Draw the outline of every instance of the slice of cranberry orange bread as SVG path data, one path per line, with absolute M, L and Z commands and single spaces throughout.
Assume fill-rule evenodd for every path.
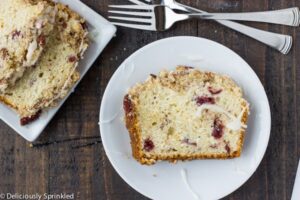
M 0 3 L 0 94 L 10 85 L 13 85 L 23 74 L 26 69 L 36 63 L 40 56 L 47 42 L 48 35 L 52 32 L 56 13 L 56 9 L 53 3 L 49 1 L 37 0 L 1 0 Z
M 49 37 L 49 41 L 43 54 L 35 66 L 25 72 L 22 78 L 13 86 L 8 87 L 4 94 L 0 96 L 0 100 L 9 105 L 17 111 L 21 118 L 21 124 L 24 125 L 36 119 L 41 110 L 55 105 L 59 99 L 65 97 L 72 87 L 79 79 L 80 75 L 76 70 L 77 65 L 88 45 L 87 31 L 84 24 L 85 23 L 84 19 L 67 7 L 61 4 L 57 4 L 57 11 L 56 24 L 52 34 Z
M 180 160 L 202 159 L 209 158 L 222 159 L 239 157 L 241 153 L 249 110 L 249 105 L 243 97 L 241 88 L 239 87 L 228 77 L 209 72 L 202 72 L 192 68 L 179 66 L 174 72 L 163 71 L 158 76 L 152 75 L 143 84 L 138 84 L 129 90 L 128 94 L 124 98 L 123 106 L 126 114 L 125 118 L 126 126 L 130 133 L 132 149 L 134 158 L 141 163 L 150 165 L 159 160 L 167 160 L 173 162 Z

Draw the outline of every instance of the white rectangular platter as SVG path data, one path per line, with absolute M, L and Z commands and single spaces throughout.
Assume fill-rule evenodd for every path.
M 90 45 L 87 51 L 84 56 L 84 58 L 79 64 L 78 69 L 81 74 L 81 80 L 86 73 L 112 38 L 116 31 L 116 27 L 114 26 L 104 18 L 87 6 L 78 0 L 58 0 L 55 2 L 60 2 L 68 6 L 75 11 L 79 13 L 82 17 L 86 19 L 88 25 L 89 31 L 93 37 L 92 37 Z M 19 118 L 17 114 L 12 110 L 6 106 L 0 103 L 0 119 L 6 123 L 12 128 L 19 134 L 27 140 L 31 142 L 35 141 L 42 132 L 47 125 L 71 93 L 71 91 L 64 100 L 60 102 L 59 106 L 43 112 L 39 119 L 29 125 L 25 126 L 21 126 Z M 77 85 L 75 85 L 73 89 L 74 90 Z

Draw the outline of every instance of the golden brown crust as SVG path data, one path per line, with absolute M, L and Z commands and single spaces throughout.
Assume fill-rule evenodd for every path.
M 8 102 L 8 98 L 7 100 L 4 96 L 0 96 L 0 101 L 10 107 L 14 109 L 17 109 L 15 105 L 13 105 L 9 100 Z
M 124 97 L 123 106 L 123 107 L 125 111 L 125 118 L 126 126 L 130 134 L 131 143 L 132 149 L 132 153 L 135 159 L 139 160 L 142 152 L 139 143 L 140 138 L 139 129 L 137 124 L 138 122 L 135 110 L 135 107 L 128 94 Z
M 239 146 L 238 150 L 235 157 L 240 157 L 243 147 L 246 131 L 243 128 L 240 133 L 242 133 L 239 135 L 241 135 L 238 146 Z M 248 120 L 248 118 L 250 111 L 248 106 L 247 105 L 243 105 L 243 107 L 248 108 L 244 111 L 242 119 L 243 124 L 247 124 Z
M 187 155 L 183 155 L 179 154 L 168 156 L 159 155 L 155 155 L 147 156 L 143 151 L 141 140 L 140 141 L 141 135 L 141 131 L 138 120 L 137 115 L 135 102 L 131 99 L 139 99 L 129 95 L 133 94 L 127 94 L 124 98 L 123 104 L 125 112 L 125 121 L 127 129 L 128 129 L 131 140 L 132 152 L 133 156 L 136 160 L 142 164 L 149 165 L 155 164 L 159 160 L 175 163 L 180 160 L 181 161 L 185 161 L 199 159 L 228 159 L 233 158 L 240 157 L 242 151 L 244 140 L 245 130 L 241 129 L 240 133 L 240 137 L 238 143 L 238 150 L 233 152 L 218 154 L 207 154 Z M 242 119 L 243 124 L 247 124 L 248 117 L 249 113 L 249 108 L 246 102 L 244 102 L 243 108 L 245 108 Z M 213 79 L 216 74 L 209 72 L 205 72 L 204 74 L 208 79 Z M 191 67 L 179 66 L 176 70 L 184 72 Z M 225 76 L 221 79 L 231 80 L 229 81 L 234 87 L 235 83 L 228 77 Z M 157 75 L 151 75 L 151 79 L 155 79 Z M 172 85 L 175 83 L 166 83 Z

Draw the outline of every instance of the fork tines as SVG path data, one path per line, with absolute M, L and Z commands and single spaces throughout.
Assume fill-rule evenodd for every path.
M 143 5 L 109 5 L 110 8 L 114 8 L 114 10 L 109 10 L 108 12 L 115 15 L 113 15 L 107 16 L 111 19 L 121 21 L 123 22 L 112 21 L 112 23 L 116 25 L 121 26 L 138 29 L 156 31 L 155 24 L 155 15 L 153 11 L 153 6 Z

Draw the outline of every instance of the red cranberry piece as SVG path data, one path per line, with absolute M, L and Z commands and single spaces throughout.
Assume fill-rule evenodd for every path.
M 224 126 L 222 122 L 222 121 L 217 118 L 214 121 L 212 135 L 215 139 L 219 139 L 223 136 L 224 132 L 223 133 Z
M 227 142 L 225 146 L 225 150 L 226 150 L 229 155 L 231 151 L 231 149 L 228 143 Z
M 133 108 L 132 102 L 131 101 L 129 97 L 129 95 L 126 95 L 124 98 L 123 103 L 123 107 L 126 113 L 128 113 L 132 112 Z
M 213 97 L 201 96 L 202 97 L 197 97 L 196 100 L 197 105 L 200 106 L 204 104 L 215 104 L 215 99 Z
M 64 22 L 63 21 L 62 26 L 65 30 L 66 29 L 68 25 L 66 24 L 68 23 Z
M 215 89 L 211 87 L 208 87 L 208 91 L 213 95 L 221 94 L 220 93 L 224 90 L 220 89 Z
M 16 30 L 12 32 L 12 39 L 16 39 L 15 38 L 20 36 L 21 32 L 22 31 L 18 31 Z
M 41 110 L 39 111 L 34 115 L 29 117 L 25 117 L 20 120 L 20 124 L 23 126 L 24 126 L 38 119 L 40 116 L 42 112 Z
M 77 57 L 75 56 L 69 56 L 68 61 L 71 62 L 76 62 L 77 61 Z
M 154 148 L 154 144 L 152 140 L 148 138 L 144 141 L 144 145 L 143 149 L 148 152 L 152 151 Z
M 3 60 L 9 55 L 9 54 L 8 50 L 6 48 L 2 48 L 1 50 L 0 48 L 0 55 Z
M 195 142 L 189 142 L 191 141 L 187 138 L 186 138 L 181 142 L 188 144 L 188 145 L 197 146 L 197 143 Z
M 44 35 L 39 35 L 37 39 L 38 44 L 41 46 L 45 46 L 46 44 L 46 39 Z

